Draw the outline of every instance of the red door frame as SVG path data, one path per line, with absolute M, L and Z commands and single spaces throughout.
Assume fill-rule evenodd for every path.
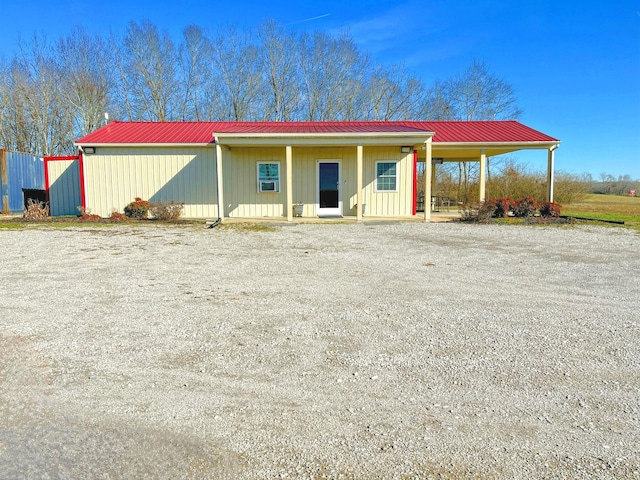
M 47 204 L 50 200 L 49 195 L 50 188 L 48 162 L 53 161 L 59 161 L 78 160 L 79 172 L 79 176 L 81 205 L 84 210 L 86 210 L 86 203 L 85 188 L 83 158 L 82 152 L 79 152 L 79 155 L 71 156 L 44 157 L 44 165 L 45 187 Z
M 417 150 L 413 150 L 413 194 L 412 211 L 412 215 L 416 216 L 417 212 L 417 174 L 418 154 Z

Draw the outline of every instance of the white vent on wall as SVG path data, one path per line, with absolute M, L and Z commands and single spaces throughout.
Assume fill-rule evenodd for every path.
M 260 181 L 259 184 L 259 191 L 262 192 L 279 192 L 279 181 Z

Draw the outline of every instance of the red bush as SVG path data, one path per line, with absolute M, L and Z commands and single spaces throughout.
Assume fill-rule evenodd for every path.
M 499 198 L 492 201 L 496 203 L 496 209 L 494 213 L 494 218 L 503 218 L 508 216 L 510 212 L 514 209 L 516 205 L 514 201 L 508 197 L 503 198 Z
M 133 202 L 129 203 L 124 209 L 124 213 L 127 217 L 140 219 L 143 218 L 147 218 L 149 209 L 149 202 L 141 199 L 140 197 L 136 197 Z
M 530 197 L 525 197 L 527 198 L 520 199 L 516 201 L 516 205 L 514 211 L 514 215 L 517 217 L 533 217 L 540 207 L 538 203 L 534 198 Z
M 542 217 L 556 217 L 556 218 L 560 216 L 561 212 L 562 205 L 556 203 L 550 202 L 546 202 L 540 207 L 539 212 Z

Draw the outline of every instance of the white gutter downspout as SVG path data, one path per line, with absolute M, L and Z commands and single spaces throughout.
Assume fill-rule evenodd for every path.
M 554 202 L 554 151 L 560 146 L 557 143 L 548 149 L 548 155 L 547 178 L 547 185 L 548 191 L 547 198 L 548 202 Z

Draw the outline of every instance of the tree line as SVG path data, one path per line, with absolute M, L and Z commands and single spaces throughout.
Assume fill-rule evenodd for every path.
M 632 191 L 637 192 L 636 195 L 640 196 L 640 178 L 634 180 L 631 176 L 627 174 L 618 176 L 617 178 L 610 174 L 606 173 L 600 173 L 599 177 L 599 181 L 592 181 L 590 187 L 591 193 L 601 194 L 622 195 L 628 195 Z
M 67 35 L 52 40 L 37 34 L 28 41 L 20 41 L 12 57 L 0 59 L 0 148 L 43 155 L 74 154 L 73 141 L 105 124 L 105 112 L 111 119 L 141 121 L 318 121 L 345 120 L 464 120 L 517 119 L 521 113 L 512 86 L 491 72 L 482 61 L 474 61 L 458 75 L 426 85 L 422 79 L 401 64 L 384 65 L 360 49 L 348 32 L 332 35 L 322 31 L 295 33 L 273 20 L 264 20 L 253 29 L 242 30 L 230 25 L 212 33 L 194 24 L 186 27 L 178 41 L 149 21 L 131 22 L 124 33 L 103 36 L 78 29 Z

